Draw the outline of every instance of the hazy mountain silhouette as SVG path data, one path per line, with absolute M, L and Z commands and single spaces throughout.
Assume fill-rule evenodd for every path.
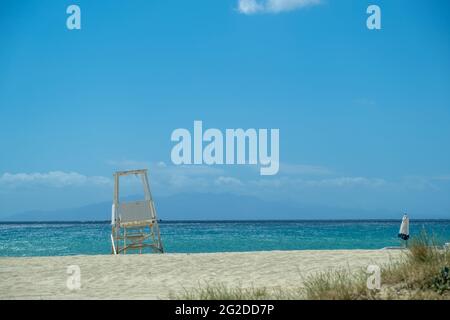
M 159 219 L 168 220 L 242 220 L 265 219 L 371 219 L 398 218 L 398 214 L 374 212 L 362 210 L 319 207 L 297 207 L 279 202 L 264 201 L 258 198 L 249 196 L 241 196 L 230 194 L 216 194 L 195 193 L 191 194 L 181 194 L 155 198 L 156 207 Z M 111 219 L 111 201 L 107 201 L 75 208 L 47 211 L 41 211 L 37 210 L 18 213 L 2 219 L 4 221 L 105 221 Z

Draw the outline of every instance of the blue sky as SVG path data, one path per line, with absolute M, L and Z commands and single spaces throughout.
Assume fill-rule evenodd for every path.
M 407 211 L 421 217 L 450 217 L 450 9 L 449 1 L 344 1 L 270 0 L 257 12 L 241 12 L 238 0 L 158 1 L 6 1 L 0 5 L 0 216 L 33 209 L 47 210 L 77 206 L 112 199 L 111 177 L 114 170 L 145 166 L 149 168 L 153 191 L 157 197 L 188 192 L 248 195 L 292 204 L 393 212 Z M 280 128 L 280 172 L 275 177 L 261 177 L 254 166 L 173 167 L 170 158 L 172 131 L 177 128 L 192 128 L 194 120 L 202 120 L 205 128 Z M 382 29 L 373 31 L 366 29 L 366 7 L 371 4 L 380 5 L 382 12 Z M 66 8 L 71 4 L 80 5 L 82 30 L 66 29 Z

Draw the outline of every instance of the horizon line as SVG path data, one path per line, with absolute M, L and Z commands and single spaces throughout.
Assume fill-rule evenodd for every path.
M 375 219 L 377 218 L 357 219 L 348 218 L 350 219 L 343 218 L 337 219 L 317 218 L 319 219 L 241 219 L 190 219 L 182 220 L 178 219 L 174 220 L 168 220 L 158 219 L 158 223 L 187 223 L 192 222 L 196 223 L 221 222 L 225 223 L 238 222 L 310 222 L 393 222 L 397 221 L 401 222 L 401 219 L 389 218 Z M 112 222 L 108 220 L 34 220 L 16 221 L 0 220 L 0 224 L 34 224 L 38 223 L 49 224 L 65 224 L 69 223 L 80 224 L 96 224 L 94 223 L 103 224 L 109 224 Z M 450 218 L 420 218 L 414 219 L 410 218 L 410 221 L 417 221 L 421 222 L 430 221 L 450 221 Z

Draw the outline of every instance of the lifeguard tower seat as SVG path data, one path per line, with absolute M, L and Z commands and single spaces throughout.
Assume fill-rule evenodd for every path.
M 147 173 L 147 169 L 142 170 L 119 171 L 114 174 L 114 195 L 112 209 L 112 217 L 111 221 L 112 229 L 111 237 L 112 249 L 112 254 L 126 254 L 130 252 L 139 253 L 144 253 L 149 251 L 155 253 L 164 253 L 154 203 L 151 195 Z M 140 176 L 144 191 L 144 199 L 138 201 L 120 202 L 119 194 L 120 178 L 129 175 Z

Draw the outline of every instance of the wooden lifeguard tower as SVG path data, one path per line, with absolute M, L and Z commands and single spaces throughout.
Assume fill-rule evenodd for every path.
M 119 171 L 114 174 L 114 193 L 112 209 L 112 231 L 111 235 L 112 251 L 113 254 L 125 254 L 131 252 L 143 253 L 147 251 L 155 253 L 162 253 L 164 252 L 161 240 L 159 228 L 154 204 L 151 193 L 146 169 L 141 170 Z M 144 191 L 144 199 L 136 201 L 120 202 L 119 194 L 120 178 L 131 175 L 140 176 Z

